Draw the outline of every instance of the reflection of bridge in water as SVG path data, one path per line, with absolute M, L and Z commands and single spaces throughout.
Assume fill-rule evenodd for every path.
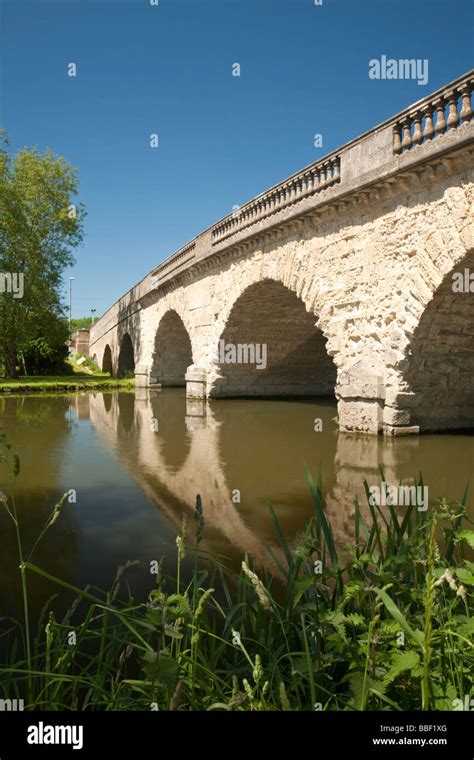
M 291 540 L 300 532 L 313 509 L 304 474 L 305 459 L 313 471 L 322 464 L 326 506 L 339 546 L 351 542 L 355 495 L 365 511 L 364 478 L 373 483 L 380 482 L 380 465 L 388 482 L 395 483 L 414 475 L 423 465 L 422 447 L 426 445 L 426 438 L 387 439 L 338 433 L 333 425 L 334 406 L 315 402 L 279 403 L 277 413 L 275 403 L 244 400 L 233 402 L 189 402 L 182 391 L 174 389 L 158 392 L 138 388 L 136 394 L 95 394 L 89 396 L 91 422 L 101 437 L 116 454 L 121 464 L 139 484 L 147 497 L 179 532 L 183 513 L 188 513 L 191 535 L 193 531 L 193 512 L 197 493 L 202 497 L 206 523 L 203 548 L 216 554 L 222 554 L 237 562 L 247 553 L 263 566 L 272 566 L 264 542 L 275 548 L 276 540 L 268 505 L 273 504 L 284 533 Z M 469 473 L 469 455 L 467 450 L 450 476 L 460 491 Z M 460 497 L 443 489 L 448 485 L 438 478 L 430 494 L 432 501 L 440 495 Z M 322 419 L 324 434 L 313 431 L 315 408 Z M 233 501 L 233 489 L 240 489 L 240 504 Z

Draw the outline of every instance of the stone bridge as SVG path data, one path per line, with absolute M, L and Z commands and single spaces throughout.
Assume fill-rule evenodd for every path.
M 103 368 L 115 375 L 134 373 L 137 387 L 185 386 L 188 398 L 205 400 L 214 397 L 336 396 L 341 430 L 393 435 L 423 431 L 474 428 L 474 126 L 471 103 L 474 75 L 471 71 L 246 203 L 174 253 L 116 302 L 91 329 L 90 353 Z M 266 363 L 251 363 L 254 346 L 266 348 Z

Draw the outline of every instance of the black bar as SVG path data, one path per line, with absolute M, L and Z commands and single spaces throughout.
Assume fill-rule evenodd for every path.
M 212 758 L 238 755 L 243 760 L 253 760 L 259 752 L 265 760 L 273 752 L 283 758 L 290 748 L 292 755 L 307 756 L 310 760 L 368 757 L 439 758 L 449 757 L 453 760 L 471 760 L 474 756 L 473 746 L 474 722 L 472 712 L 438 712 L 434 713 L 392 712 L 192 712 L 25 712 L 0 712 L 0 760 L 21 760 L 25 755 L 40 758 L 94 757 L 105 751 L 104 760 L 119 758 L 160 758 L 165 754 L 181 758 L 188 750 Z M 64 738 L 77 745 L 60 743 L 46 743 L 51 738 L 59 742 Z M 33 740 L 43 740 L 42 744 L 28 743 Z M 325 759 L 321 751 L 332 752 Z M 59 726 L 65 727 L 64 731 L 55 732 Z

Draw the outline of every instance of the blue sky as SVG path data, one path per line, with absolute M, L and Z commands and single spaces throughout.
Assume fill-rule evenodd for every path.
M 311 0 L 161 0 L 153 7 L 148 0 L 33 0 L 1 0 L 0 124 L 6 128 L 12 149 L 28 146 L 49 147 L 79 169 L 80 195 L 88 210 L 85 243 L 76 252 L 77 265 L 64 275 L 74 275 L 73 316 L 87 316 L 94 307 L 100 315 L 125 291 L 173 251 L 228 212 L 276 182 L 380 122 L 472 67 L 474 4 L 469 0 L 324 0 L 320 7 Z M 368 77 L 368 61 L 384 54 L 393 58 L 426 58 L 429 62 L 429 81 L 425 87 L 412 80 L 373 80 Z M 323 148 L 314 148 L 314 133 L 323 135 Z M 66 67 L 74 61 L 78 76 L 69 78 Z M 159 149 L 150 148 L 151 133 L 159 135 Z M 232 64 L 240 63 L 241 77 L 232 76 Z

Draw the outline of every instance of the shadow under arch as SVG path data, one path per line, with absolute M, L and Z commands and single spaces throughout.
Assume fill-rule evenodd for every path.
M 111 349 L 109 343 L 105 347 L 102 360 L 102 371 L 108 373 L 113 377 L 113 371 L 112 356 Z
M 470 289 L 469 273 L 474 272 L 474 251 L 470 251 L 445 277 L 426 308 L 411 339 L 407 359 L 400 369 L 403 379 L 415 395 L 415 405 L 411 417 L 412 424 L 421 426 L 419 430 L 474 429 L 474 294 Z
M 131 339 L 129 333 L 125 333 L 122 338 L 119 352 L 117 374 L 118 377 L 123 377 L 134 374 L 135 366 L 135 358 L 133 344 Z
M 316 327 L 314 314 L 308 312 L 302 300 L 291 290 L 280 282 L 269 278 L 248 287 L 234 303 L 218 343 L 218 367 L 225 380 L 220 389 L 220 396 L 303 397 L 319 396 L 334 397 L 337 374 L 337 369 L 326 348 L 327 341 L 320 329 Z M 255 354 L 249 353 L 249 346 L 255 346 Z M 236 356 L 232 350 L 229 346 L 235 346 Z M 257 345 L 262 347 L 259 355 Z
M 193 364 L 192 346 L 188 332 L 179 314 L 173 310 L 168 310 L 160 321 L 155 337 L 154 350 L 151 373 L 162 386 L 185 387 L 185 375 L 187 368 Z

